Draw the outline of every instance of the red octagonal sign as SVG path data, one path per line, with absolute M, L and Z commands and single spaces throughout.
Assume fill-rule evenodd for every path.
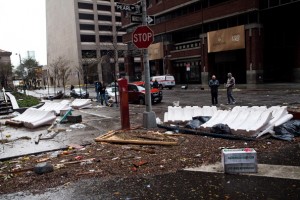
M 147 26 L 138 26 L 134 32 L 133 32 L 132 36 L 132 40 L 136 47 L 139 48 L 148 48 L 151 43 L 152 43 L 154 38 L 154 34 L 152 30 Z

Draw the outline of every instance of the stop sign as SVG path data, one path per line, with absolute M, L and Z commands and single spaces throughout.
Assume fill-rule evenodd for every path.
M 132 34 L 132 40 L 136 47 L 139 48 L 148 48 L 151 43 L 152 43 L 154 38 L 154 34 L 152 30 L 147 26 L 138 26 L 134 32 Z

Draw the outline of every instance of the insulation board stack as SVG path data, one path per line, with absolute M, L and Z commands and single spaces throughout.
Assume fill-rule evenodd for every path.
M 244 148 L 242 149 L 222 149 L 222 156 L 221 154 L 223 169 L 224 169 L 224 173 L 257 173 L 258 168 L 257 167 L 257 156 L 256 151 L 252 148 Z

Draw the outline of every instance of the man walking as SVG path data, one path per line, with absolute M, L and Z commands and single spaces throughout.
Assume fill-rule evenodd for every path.
M 97 81 L 95 82 L 95 86 L 96 98 L 97 102 L 100 102 L 100 92 L 102 88 L 102 86 L 101 82 Z
M 219 81 L 217 80 L 215 75 L 212 75 L 212 77 L 210 81 L 209 82 L 209 86 L 211 90 L 212 105 L 217 105 L 218 103 L 218 93 Z
M 100 97 L 101 100 L 101 104 L 102 106 L 104 102 L 107 107 L 109 105 L 107 99 L 106 91 L 106 87 L 104 83 L 103 82 L 102 80 L 100 83 L 101 84 Z
M 235 79 L 230 72 L 229 74 L 228 72 L 227 77 L 228 77 L 226 85 L 227 90 L 227 94 L 228 102 L 227 104 L 234 104 L 236 103 L 235 99 L 232 94 L 232 91 L 235 85 Z

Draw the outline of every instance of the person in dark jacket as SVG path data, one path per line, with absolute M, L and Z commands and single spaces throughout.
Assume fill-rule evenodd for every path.
M 212 105 L 217 105 L 218 103 L 218 93 L 219 81 L 217 80 L 215 75 L 212 75 L 212 77 L 210 81 L 209 82 L 209 86 L 211 90 L 211 93 Z
M 228 72 L 227 77 L 228 77 L 226 85 L 227 90 L 227 94 L 228 102 L 227 104 L 234 104 L 236 103 L 235 99 L 232 94 L 232 91 L 235 86 L 235 79 L 230 72 L 229 74 Z
M 159 88 L 159 84 L 157 80 L 155 78 L 155 81 L 153 83 L 153 88 Z
M 97 81 L 95 82 L 95 86 L 96 98 L 97 102 L 100 102 L 100 92 L 102 88 L 102 86 L 101 82 Z
M 103 101 L 107 107 L 109 105 L 107 100 L 106 87 L 104 83 L 102 81 L 101 83 L 101 88 L 100 93 L 101 105 L 103 105 Z

